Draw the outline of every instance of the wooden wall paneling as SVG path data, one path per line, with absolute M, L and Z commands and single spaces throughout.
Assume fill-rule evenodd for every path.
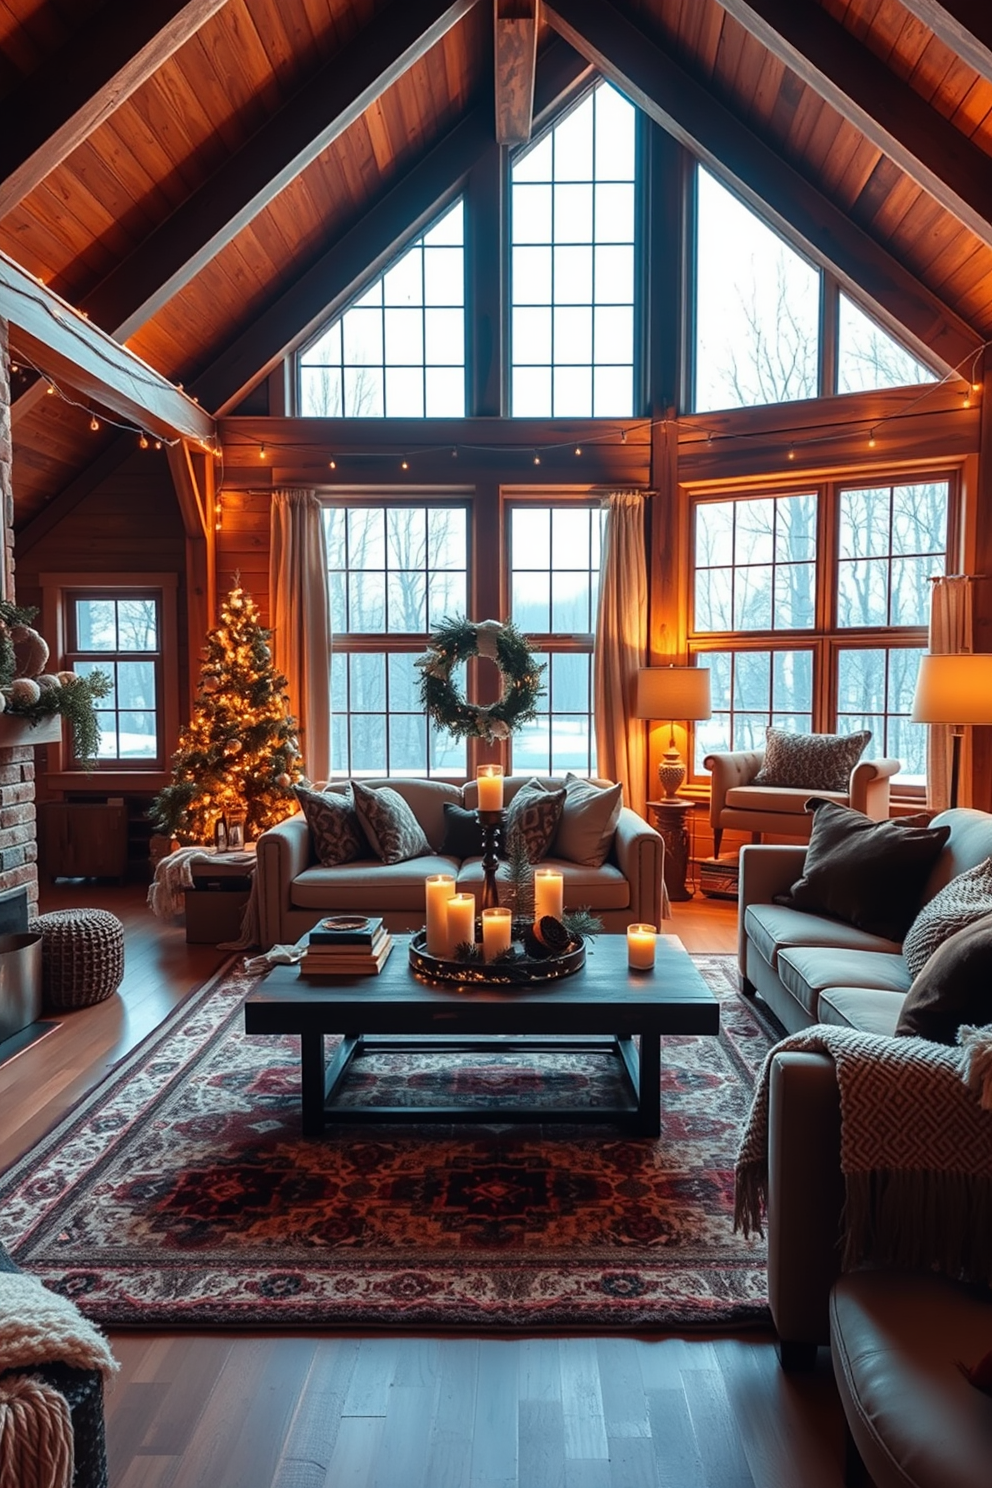
M 0 107 L 0 214 L 4 215 L 54 169 L 86 136 L 224 4 L 224 0 L 147 0 L 136 6 L 132 0 L 110 0 L 52 57 L 31 73 Z
M 545 11 L 552 23 L 629 96 L 704 161 L 732 179 L 745 198 L 791 238 L 797 235 L 816 262 L 831 268 L 844 284 L 868 297 L 882 322 L 926 360 L 936 356 L 949 367 L 975 351 L 981 338 L 893 258 L 694 81 L 672 58 L 629 22 L 606 0 L 546 0 Z
M 902 0 L 903 5 L 926 25 L 954 52 L 964 59 L 972 68 L 986 79 L 992 82 L 992 14 L 973 0 Z
M 16 546 L 17 557 L 21 565 L 28 553 L 54 530 L 68 515 L 109 477 L 113 475 L 132 453 L 130 442 L 124 436 L 117 436 L 95 460 L 91 461 L 77 477 L 30 521 L 18 528 Z

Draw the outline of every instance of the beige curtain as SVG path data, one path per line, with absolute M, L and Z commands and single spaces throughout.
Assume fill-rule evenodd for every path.
M 968 577 L 957 575 L 933 580 L 929 634 L 929 651 L 936 654 L 948 654 L 972 651 L 973 619 L 972 587 Z M 937 812 L 947 809 L 950 798 L 950 728 L 944 725 L 930 725 L 928 732 L 927 761 L 927 802 L 929 810 Z M 971 728 L 965 728 L 962 742 L 958 796 L 958 805 L 971 805 Z
M 330 773 L 330 618 L 325 537 L 321 507 L 313 490 L 279 490 L 273 493 L 270 536 L 270 611 L 275 667 L 287 677 L 291 708 L 297 719 L 305 771 L 311 780 L 325 781 Z
M 647 743 L 645 723 L 631 718 L 632 700 L 636 671 L 646 663 L 648 615 L 647 572 L 644 530 L 644 492 L 618 491 L 605 498 L 606 517 L 600 575 L 599 602 L 593 663 L 596 742 L 599 775 L 622 783 L 625 803 L 646 818 Z

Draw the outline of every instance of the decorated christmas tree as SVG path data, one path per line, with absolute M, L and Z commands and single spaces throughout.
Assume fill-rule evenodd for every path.
M 254 600 L 236 583 L 221 606 L 220 624 L 207 635 L 200 680 L 190 723 L 181 730 L 178 749 L 172 758 L 173 780 L 154 800 L 150 814 L 155 829 L 194 843 L 213 843 L 217 820 L 243 817 L 246 841 L 288 816 L 296 806 L 291 787 L 301 776 L 295 719 L 287 713 L 286 679 L 274 670 L 268 643 L 271 633 L 261 626 Z

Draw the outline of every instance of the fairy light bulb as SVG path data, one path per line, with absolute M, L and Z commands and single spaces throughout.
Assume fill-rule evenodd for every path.
M 91 417 L 89 425 L 91 431 L 95 432 L 99 430 L 100 426 L 99 422 L 95 415 Z
M 337 461 L 333 457 L 329 462 L 329 468 L 332 470 L 336 470 L 337 466 Z
M 868 448 L 875 448 L 876 444 L 875 430 L 871 429 L 869 433 L 868 442 Z
M 266 458 L 266 447 L 263 441 L 259 446 L 259 459 L 263 462 Z
M 787 455 L 787 459 L 790 461 L 795 461 L 795 450 L 794 445 L 790 444 Z

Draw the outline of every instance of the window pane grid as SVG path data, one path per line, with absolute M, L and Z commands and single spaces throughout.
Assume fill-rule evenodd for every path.
M 944 573 L 949 497 L 948 481 L 922 481 L 869 487 L 845 488 L 839 494 L 837 625 L 840 629 L 883 627 L 926 626 L 929 618 L 929 577 Z
M 812 727 L 813 705 L 814 649 L 768 649 L 696 651 L 696 663 L 711 670 L 712 717 L 694 725 L 694 774 L 707 777 L 702 759 L 712 751 L 763 749 L 768 725 L 799 732 L 808 732 Z
M 111 692 L 97 701 L 95 711 L 100 733 L 97 751 L 97 764 L 151 768 L 161 765 L 159 734 L 161 669 L 161 621 L 158 598 L 151 594 L 118 596 L 95 592 L 73 594 L 67 607 L 68 629 L 67 667 L 83 677 L 99 670 L 111 679 Z
M 787 496 L 700 503 L 696 506 L 695 631 L 700 634 L 732 631 L 809 630 L 815 626 L 815 599 L 817 500 L 815 492 Z

